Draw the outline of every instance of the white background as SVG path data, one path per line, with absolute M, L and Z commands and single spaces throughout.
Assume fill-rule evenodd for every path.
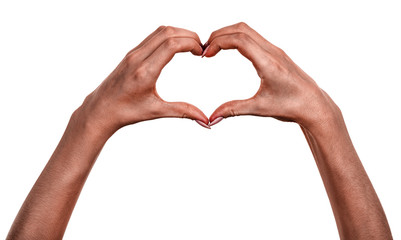
M 280 47 L 324 89 L 342 109 L 352 139 L 385 209 L 395 239 L 401 238 L 401 204 L 400 104 L 401 8 L 393 1 L 325 1 L 248 1 L 111 1 L 107 2 L 95 1 L 1 1 L 0 8 L 0 237 L 4 239 L 23 201 L 58 143 L 71 114 L 83 100 L 117 65 L 126 53 L 160 25 L 170 25 L 196 31 L 204 43 L 212 31 L 243 20 L 273 43 Z M 225 119 L 211 130 L 203 129 L 193 121 L 184 119 L 163 119 L 139 123 L 119 130 L 106 144 L 84 188 L 65 233 L 65 239 L 338 239 L 337 229 L 327 196 L 311 153 L 300 129 L 296 124 L 280 122 L 272 118 L 246 117 Z M 187 101 L 199 107 L 208 117 L 218 105 L 228 100 L 248 98 L 258 90 L 259 79 L 251 64 L 235 50 L 221 52 L 211 59 L 195 57 L 189 53 L 178 54 L 162 72 L 157 87 L 160 95 L 167 101 Z

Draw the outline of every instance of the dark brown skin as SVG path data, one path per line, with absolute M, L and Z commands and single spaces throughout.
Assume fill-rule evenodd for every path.
M 348 133 L 340 110 L 328 95 L 280 49 L 270 43 L 243 22 L 212 32 L 205 49 L 196 33 L 173 27 L 160 27 L 129 53 L 100 86 L 87 97 L 83 103 L 72 115 L 61 141 L 22 206 L 11 228 L 7 239 L 61 239 L 83 186 L 104 144 L 117 130 L 127 125 L 143 121 L 165 117 L 185 117 L 207 124 L 221 118 L 242 115 L 253 115 L 271 117 L 281 120 L 295 122 L 299 124 L 309 144 L 321 175 L 334 213 L 341 239 L 392 239 L 391 232 L 379 200 L 354 148 Z M 209 58 L 214 56 L 222 49 L 236 49 L 252 62 L 261 79 L 260 89 L 251 99 L 232 101 L 222 105 L 208 118 L 197 108 L 187 103 L 174 103 L 166 102 L 159 97 L 155 87 L 156 81 L 163 68 L 173 57 L 175 53 L 189 51 L 198 56 L 202 54 Z

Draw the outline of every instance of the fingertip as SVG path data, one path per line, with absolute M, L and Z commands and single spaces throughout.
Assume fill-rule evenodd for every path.
M 194 120 L 200 125 L 203 127 L 210 129 L 209 122 L 209 120 L 207 116 L 198 108 L 192 105 L 191 105 L 193 109 L 192 120 Z
M 206 49 L 209 45 L 209 41 L 206 41 L 203 45 L 203 49 Z
M 198 120 L 202 122 L 207 125 L 209 123 L 209 119 L 207 117 L 200 109 L 193 105 L 185 102 L 162 102 L 164 103 L 163 107 L 161 111 L 163 111 L 163 117 L 170 117 L 185 118 L 193 120 Z
M 202 55 L 202 57 L 209 57 L 207 58 L 214 57 L 221 49 L 218 45 L 211 43 L 210 43 L 203 52 Z
M 203 122 L 199 120 L 195 120 L 199 125 L 205 128 L 210 129 L 212 128 L 207 124 L 206 124 Z
M 211 115 L 210 114 L 209 121 L 212 122 L 216 120 L 216 119 L 220 117 L 225 118 L 227 118 L 231 116 L 228 107 L 230 103 L 231 102 L 226 102 L 217 107 Z
M 212 122 L 211 120 L 209 124 L 210 127 L 217 124 L 218 123 L 224 119 L 223 117 L 219 117 L 215 118 Z
M 210 46 L 207 46 L 203 51 L 201 56 L 202 58 L 205 57 L 208 51 Z
M 192 54 L 196 56 L 200 56 L 202 55 L 204 50 L 203 49 L 202 45 L 196 44 L 196 48 L 195 46 L 191 51 Z
M 196 32 L 193 32 L 193 33 L 195 37 L 195 39 L 199 44 L 200 45 L 202 46 L 202 42 L 199 36 Z
M 214 122 L 215 121 L 217 120 L 215 119 L 221 118 L 222 118 L 222 119 L 226 117 L 224 115 L 223 117 L 222 111 L 221 113 L 220 106 L 219 108 L 215 110 L 209 118 L 210 123 Z
M 187 118 L 189 118 L 196 121 L 199 121 L 207 125 L 209 124 L 209 120 L 208 118 L 200 109 L 193 105 L 189 104 L 188 105 L 186 109 L 192 109 L 189 111 L 187 111 Z
M 209 124 L 209 119 L 201 110 L 197 110 L 199 111 L 196 117 L 197 118 L 193 120 L 204 122 L 203 123 L 207 125 Z

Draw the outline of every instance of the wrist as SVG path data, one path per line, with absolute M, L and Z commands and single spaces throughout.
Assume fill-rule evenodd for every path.
M 88 141 L 93 144 L 100 143 L 98 144 L 103 144 L 113 135 L 115 131 L 112 131 L 111 128 L 95 120 L 90 116 L 86 113 L 82 106 L 78 107 L 72 114 L 66 130 L 67 131 L 71 132 L 71 134 L 77 135 L 82 138 L 86 139 Z
M 93 126 L 84 116 L 80 108 L 78 108 L 71 116 L 65 131 L 59 143 L 49 161 L 49 166 L 60 170 L 55 170 L 63 175 L 63 179 L 67 182 L 71 182 L 80 181 L 86 178 L 98 155 L 109 137 L 105 132 L 99 131 L 97 127 Z
M 318 134 L 333 130 L 345 129 L 346 128 L 341 110 L 329 96 L 328 94 L 321 89 L 317 87 L 313 95 L 314 97 L 312 101 L 309 101 L 311 104 L 304 110 L 302 115 L 297 122 L 311 133 Z

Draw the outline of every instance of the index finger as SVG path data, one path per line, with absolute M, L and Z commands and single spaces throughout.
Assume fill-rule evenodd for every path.
M 127 53 L 127 55 L 128 55 L 133 52 L 140 48 L 156 35 L 166 27 L 162 25 L 162 26 L 159 27 L 153 32 L 149 35 L 138 45 Z
M 214 56 L 222 49 L 237 49 L 241 54 L 252 62 L 258 72 L 266 67 L 271 61 L 271 54 L 254 41 L 250 36 L 244 33 L 235 33 L 219 36 L 213 39 L 203 53 L 203 56 L 210 57 Z
M 149 57 L 144 60 L 142 64 L 143 64 L 153 76 L 154 73 L 157 77 L 168 62 L 173 58 L 176 53 L 181 52 L 190 52 L 195 55 L 200 56 L 202 53 L 203 49 L 197 40 L 192 39 L 194 38 L 182 37 L 177 37 L 175 38 L 169 38 L 162 43 Z
M 215 38 L 220 36 L 225 35 L 236 33 L 244 33 L 251 37 L 251 38 L 263 48 L 268 51 L 273 52 L 275 51 L 276 46 L 271 43 L 267 40 L 261 35 L 252 28 L 245 23 L 241 22 L 236 24 L 224 27 L 220 29 L 213 32 L 210 36 L 208 40 L 205 45 L 208 45 L 208 43 L 212 42 Z
M 202 45 L 201 41 L 199 37 L 196 33 L 182 28 L 178 28 L 169 26 L 165 26 L 162 30 L 158 32 L 150 39 L 139 48 L 136 50 L 137 58 L 144 59 L 152 55 L 154 51 L 156 51 L 159 46 L 168 39 L 171 38 L 191 38 L 195 40 L 200 46 Z

